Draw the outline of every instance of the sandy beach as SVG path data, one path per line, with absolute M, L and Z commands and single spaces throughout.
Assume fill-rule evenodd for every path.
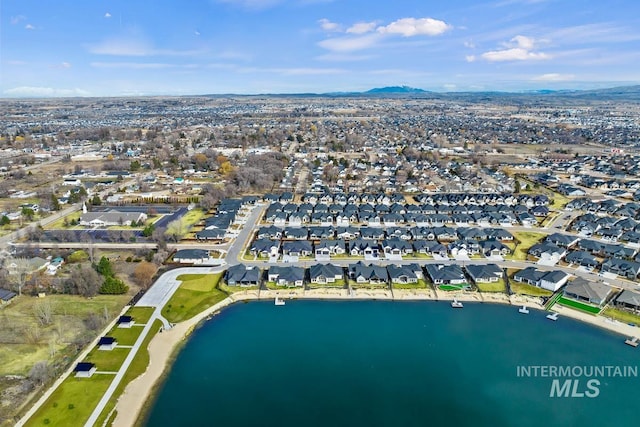
M 405 301 L 434 300 L 450 301 L 454 299 L 465 302 L 506 304 L 543 310 L 540 299 L 515 295 L 510 297 L 503 293 L 449 292 L 438 291 L 437 298 L 433 291 L 428 289 L 391 291 L 387 289 L 360 289 L 352 291 L 351 296 L 346 289 L 323 288 L 310 290 L 247 291 L 236 293 L 189 320 L 179 323 L 172 328 L 156 335 L 149 344 L 150 363 L 145 373 L 129 383 L 116 404 L 117 415 L 112 426 L 127 427 L 134 425 L 146 401 L 151 398 L 154 387 L 165 371 L 170 369 L 171 358 L 177 348 L 184 342 L 199 323 L 215 314 L 228 305 L 245 300 L 268 300 L 277 297 L 284 299 L 371 300 L 401 300 Z M 601 317 L 592 316 L 578 311 L 556 305 L 553 310 L 559 313 L 560 317 L 566 316 L 621 334 L 621 346 L 625 337 L 640 336 L 640 329 L 626 324 Z

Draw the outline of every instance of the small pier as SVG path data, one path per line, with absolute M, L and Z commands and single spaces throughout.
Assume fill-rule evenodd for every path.
M 557 321 L 559 316 L 557 312 L 553 312 L 555 313 L 549 314 L 546 317 L 546 318 L 553 321 Z
M 454 299 L 451 303 L 451 307 L 454 308 L 463 308 L 463 303 L 458 301 L 454 297 Z
M 524 305 L 520 308 L 519 308 L 518 312 L 522 314 L 529 314 L 529 309 Z
M 638 346 L 640 343 L 640 341 L 638 337 L 632 337 L 626 340 L 625 339 L 625 344 L 629 345 L 633 347 L 638 347 Z
M 285 301 L 280 299 L 278 296 L 276 296 L 274 301 L 274 305 L 278 306 L 282 306 L 285 305 Z

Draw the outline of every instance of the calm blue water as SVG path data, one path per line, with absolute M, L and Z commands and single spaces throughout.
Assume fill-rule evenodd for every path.
M 519 314 L 516 307 L 484 304 L 466 304 L 463 310 L 454 310 L 445 302 L 399 302 L 367 301 L 357 302 L 295 301 L 277 308 L 272 302 L 253 302 L 228 308 L 198 329 L 180 354 L 160 391 L 146 424 L 153 427 L 170 426 L 350 426 L 631 426 L 640 423 L 640 378 L 602 378 L 596 398 L 549 398 L 552 378 L 518 378 L 516 371 L 518 365 L 589 365 L 640 366 L 640 350 L 624 345 L 622 337 L 562 317 L 556 322 L 547 321 L 542 312 L 533 311 L 527 316 Z M 586 379 L 582 377 L 577 392 L 586 390 Z

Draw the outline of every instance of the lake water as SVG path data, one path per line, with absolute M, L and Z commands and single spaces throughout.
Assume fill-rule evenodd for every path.
M 486 304 L 465 304 L 465 309 L 452 309 L 447 302 L 332 301 L 291 301 L 277 307 L 271 302 L 253 302 L 231 306 L 196 330 L 178 357 L 156 399 L 145 425 L 156 427 L 169 426 L 352 426 L 625 426 L 638 425 L 640 417 L 640 379 L 631 372 L 624 377 L 582 375 L 576 370 L 603 366 L 640 368 L 640 350 L 624 345 L 623 337 L 562 317 L 556 323 L 546 319 L 543 312 L 532 310 L 529 315 L 519 314 L 516 307 Z M 571 391 L 557 389 L 551 398 L 554 378 L 518 376 L 519 366 L 534 370 L 533 366 L 572 367 Z M 564 377 L 555 386 L 566 386 Z

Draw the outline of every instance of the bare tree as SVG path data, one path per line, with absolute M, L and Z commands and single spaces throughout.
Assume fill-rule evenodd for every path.
M 30 380 L 39 385 L 41 385 L 48 381 L 53 375 L 53 370 L 47 361 L 39 361 L 33 366 L 29 372 L 28 376 Z
M 17 290 L 19 295 L 23 294 L 22 293 L 22 289 L 32 269 L 31 263 L 28 259 L 24 258 L 15 258 L 8 261 L 8 265 L 10 270 L 10 275 L 9 275 Z
M 46 326 L 51 324 L 53 320 L 53 310 L 52 305 L 49 299 L 44 299 L 46 300 L 39 301 L 35 304 L 33 308 L 35 316 L 41 326 Z
M 189 229 L 188 225 L 185 222 L 183 218 L 180 218 L 175 220 L 168 223 L 165 233 L 166 236 L 172 239 L 176 242 L 180 240 L 188 233 Z
M 154 276 L 158 269 L 156 265 L 152 263 L 145 261 L 141 261 L 137 266 L 134 271 L 133 276 L 136 283 L 143 289 L 147 289 L 151 283 Z

